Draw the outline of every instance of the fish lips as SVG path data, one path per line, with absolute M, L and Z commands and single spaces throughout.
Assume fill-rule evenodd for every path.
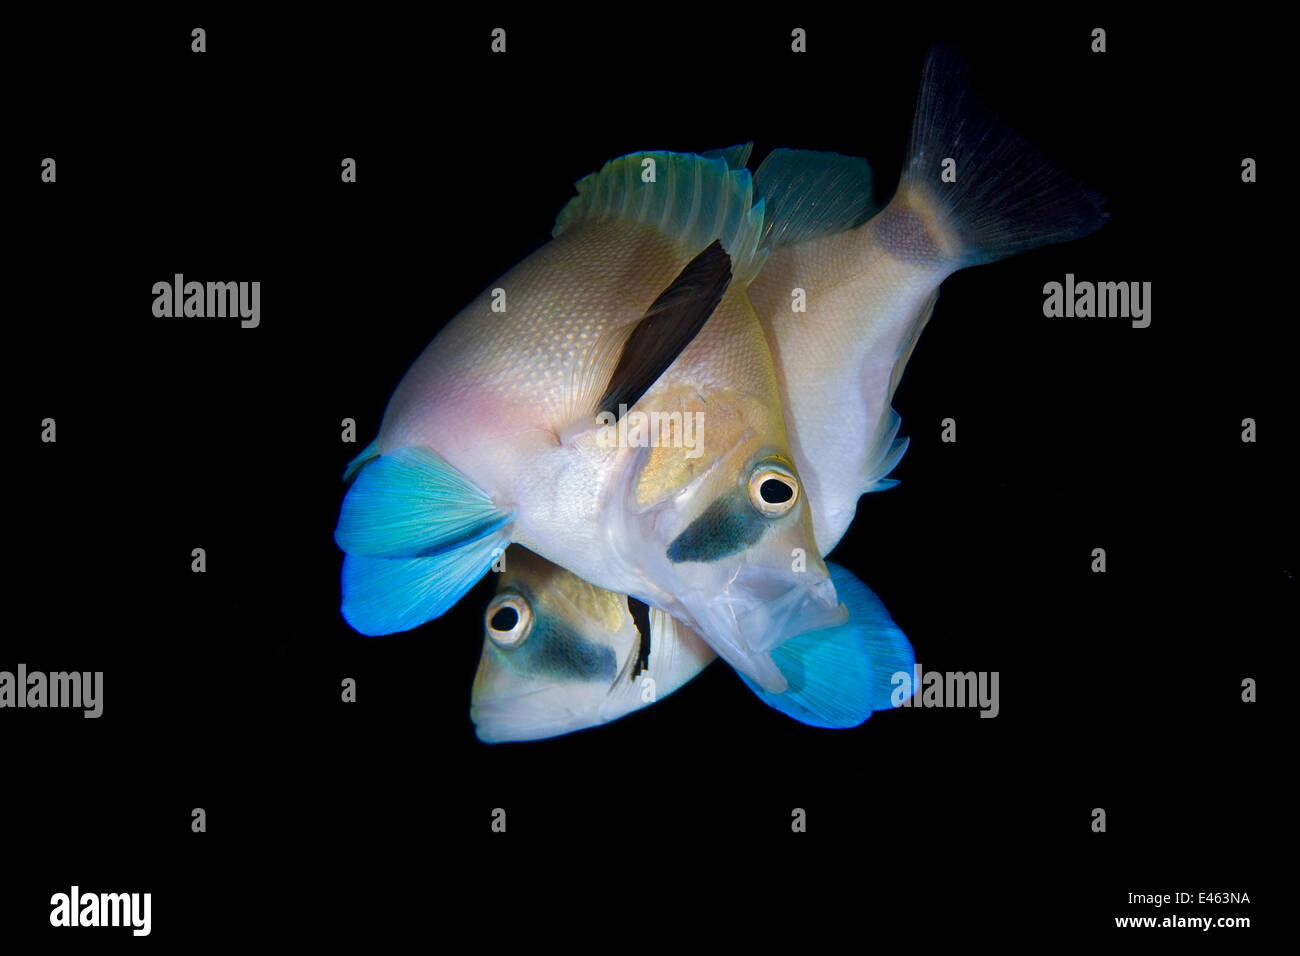
M 539 688 L 509 697 L 472 702 L 470 717 L 475 726 L 475 735 L 485 743 L 502 743 L 535 740 L 558 736 L 605 722 L 599 718 L 594 718 L 580 709 L 570 709 L 563 700 L 564 692 L 562 688 Z M 538 714 L 545 715 L 545 719 L 538 719 Z
M 640 685 L 628 676 L 636 655 L 630 655 L 613 681 L 559 681 L 542 678 L 519 678 L 501 670 L 497 662 L 483 661 L 471 695 L 470 718 L 478 738 L 486 744 L 545 739 L 601 725 L 624 716 L 641 707 Z

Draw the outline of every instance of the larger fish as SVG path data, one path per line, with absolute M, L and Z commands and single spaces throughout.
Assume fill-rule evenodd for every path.
M 344 617 L 363 634 L 381 634 L 411 628 L 446 611 L 482 576 L 509 542 L 517 542 L 598 586 L 634 596 L 691 624 L 722 657 L 773 692 L 786 686 L 769 653 L 792 635 L 844 620 L 846 614 L 815 545 L 811 515 L 788 444 L 774 364 L 745 290 L 762 265 L 762 204 L 753 204 L 751 176 L 719 159 L 659 153 L 616 161 L 578 184 L 579 194 L 560 214 L 552 241 L 517 265 L 446 326 L 405 375 L 388 405 L 378 438 L 348 469 L 360 471 L 342 506 L 335 540 L 346 553 L 342 578 Z M 609 442 L 600 415 L 623 415 L 627 405 L 635 412 L 704 416 L 696 447 Z
M 972 103 L 966 70 L 950 52 L 939 48 L 927 60 L 912 136 L 910 159 L 894 200 L 873 219 L 871 170 L 863 160 L 831 154 L 776 149 L 755 173 L 756 190 L 764 202 L 771 257 L 750 290 L 777 363 L 795 460 L 813 506 L 814 527 L 822 553 L 830 553 L 851 522 L 860 494 L 894 485 L 886 476 L 907 448 L 890 402 L 916 341 L 933 310 L 941 280 L 959 268 L 1087 234 L 1102 225 L 1101 198 L 1064 176 L 1009 130 Z M 530 739 L 554 734 L 558 712 L 567 731 L 600 723 L 650 702 L 625 692 L 624 681 L 543 673 L 527 666 L 519 649 L 528 633 L 517 630 L 506 643 L 493 627 L 493 609 L 507 601 L 518 602 L 548 641 L 573 639 L 615 650 L 608 621 L 617 620 L 623 633 L 639 627 L 650 650 L 645 672 L 662 696 L 690 678 L 682 662 L 705 666 L 709 660 L 691 653 L 697 639 L 687 626 L 654 617 L 641 624 L 618 596 L 593 595 L 585 605 L 549 603 L 548 589 L 567 586 L 564 573 L 533 559 L 502 578 L 486 618 L 484 647 L 472 696 L 471 715 L 483 740 Z M 807 723 L 851 727 L 890 702 L 880 676 L 910 669 L 910 647 L 872 593 L 841 569 L 834 569 L 840 596 L 853 612 L 849 624 L 799 636 L 781 647 L 776 658 L 789 680 L 787 692 L 774 694 L 749 684 L 767 703 Z M 939 163 L 947 157 L 957 160 L 957 183 L 942 182 Z M 678 664 L 666 684 L 654 667 L 655 653 Z M 790 289 L 807 294 L 807 313 L 790 313 Z M 749 151 L 727 151 L 731 162 L 742 165 Z

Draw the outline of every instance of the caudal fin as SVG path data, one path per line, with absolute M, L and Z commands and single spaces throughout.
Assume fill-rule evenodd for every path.
M 944 251 L 966 264 L 990 262 L 1038 247 L 1078 239 L 1098 229 L 1107 219 L 1102 197 L 1059 169 L 1007 125 L 985 109 L 974 95 L 969 68 L 951 48 L 939 45 L 931 50 L 925 63 L 908 152 L 898 192 L 934 216 L 934 224 L 951 248 Z

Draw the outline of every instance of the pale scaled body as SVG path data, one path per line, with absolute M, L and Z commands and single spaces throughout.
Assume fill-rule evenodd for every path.
M 857 229 L 777 247 L 750 288 L 750 296 L 769 341 L 782 396 L 792 451 L 810 503 L 819 551 L 829 554 L 852 521 L 859 496 L 889 469 L 881 464 L 893 440 L 891 398 L 917 339 L 932 311 L 940 282 L 961 263 L 945 251 L 953 246 L 925 216 L 913 213 L 925 200 L 901 194 L 889 207 Z M 674 691 L 712 660 L 715 654 L 689 626 L 655 610 L 649 620 L 653 638 L 646 671 L 631 674 L 638 646 L 637 628 L 623 596 L 596 588 L 560 567 L 514 548 L 493 602 L 517 598 L 531 610 L 529 642 L 557 648 L 593 647 L 621 665 L 598 674 L 541 667 L 520 650 L 497 646 L 489 621 L 471 698 L 471 717 L 481 738 L 489 742 L 553 736 L 616 719 Z M 807 694 L 791 704 L 767 697 L 768 704 L 788 710 L 821 701 Z M 806 291 L 807 312 L 791 311 L 793 289 Z
M 901 194 L 882 212 L 854 230 L 814 238 L 776 250 L 750 289 L 751 298 L 770 340 L 789 429 L 792 450 L 813 507 L 814 528 L 820 552 L 828 553 L 845 533 L 855 513 L 858 499 L 871 483 L 891 421 L 890 400 L 911 351 L 931 311 L 940 283 L 961 264 L 944 250 L 951 247 L 925 215 L 912 211 L 924 200 Z M 805 290 L 807 312 L 792 312 L 792 289 Z
M 946 277 L 956 270 L 1086 236 L 1106 222 L 1102 197 L 1066 175 L 978 103 L 968 70 L 951 49 L 937 46 L 926 58 L 906 161 L 897 194 L 873 217 L 869 166 L 848 156 L 775 149 L 755 173 L 755 192 L 765 202 L 763 239 L 772 255 L 747 290 L 770 345 L 795 464 L 812 511 L 817 553 L 835 548 L 854 516 L 860 495 L 892 485 L 886 477 L 906 448 L 890 401 Z M 765 702 L 799 721 L 822 727 L 853 727 L 879 708 L 898 706 L 882 677 L 911 671 L 915 661 L 910 644 L 877 598 L 843 568 L 833 567 L 837 591 L 851 611 L 847 623 L 791 637 L 773 655 L 790 680 L 783 692 L 750 684 Z M 484 669 L 509 661 L 514 670 L 475 688 L 475 706 L 493 719 L 478 728 L 483 739 L 526 739 L 551 733 L 555 712 L 564 711 L 569 730 L 609 718 L 606 709 L 570 705 L 589 700 L 590 689 L 576 679 L 558 683 L 502 648 L 489 618 L 485 623 Z M 636 607 L 627 603 L 615 629 L 575 605 L 548 605 L 546 614 L 577 640 L 599 645 L 626 626 Z M 562 588 L 563 569 L 526 567 L 510 586 L 546 599 L 547 589 Z M 690 620 L 650 635 L 650 646 L 691 640 Z M 806 312 L 792 311 L 793 292 L 800 288 L 806 295 Z M 718 151 L 743 166 L 748 149 Z M 493 603 L 511 598 L 502 587 Z
M 492 285 L 506 291 L 506 311 L 492 312 L 493 291 L 487 289 L 439 334 L 407 373 L 390 402 L 377 443 L 380 454 L 407 446 L 426 446 L 516 516 L 511 539 L 598 586 L 634 596 L 694 625 L 732 665 L 779 686 L 781 679 L 762 653 L 802 626 L 843 620 L 825 567 L 818 556 L 806 494 L 792 512 L 766 529 L 759 547 L 714 561 L 674 563 L 665 555 L 669 545 L 708 504 L 735 490 L 755 460 L 768 453 L 791 459 L 775 372 L 764 334 L 743 288 L 732 285 L 706 325 L 634 408 L 704 413 L 700 448 L 600 448 L 595 429 L 567 431 L 606 380 L 617 349 L 602 348 L 613 330 L 638 321 L 659 292 L 670 284 L 693 254 L 651 226 L 620 220 L 581 223 L 560 235 Z M 798 548 L 807 556 L 807 570 L 792 574 L 791 557 Z

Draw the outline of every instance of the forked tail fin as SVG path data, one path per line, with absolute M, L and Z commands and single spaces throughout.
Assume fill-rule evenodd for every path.
M 898 193 L 927 218 L 929 230 L 941 237 L 944 255 L 962 260 L 963 265 L 994 261 L 1038 247 L 1077 239 L 1099 229 L 1107 217 L 1101 196 L 1060 170 L 1007 125 L 984 108 L 973 92 L 969 68 L 951 48 L 939 45 L 931 50 L 925 63 L 908 152 Z

